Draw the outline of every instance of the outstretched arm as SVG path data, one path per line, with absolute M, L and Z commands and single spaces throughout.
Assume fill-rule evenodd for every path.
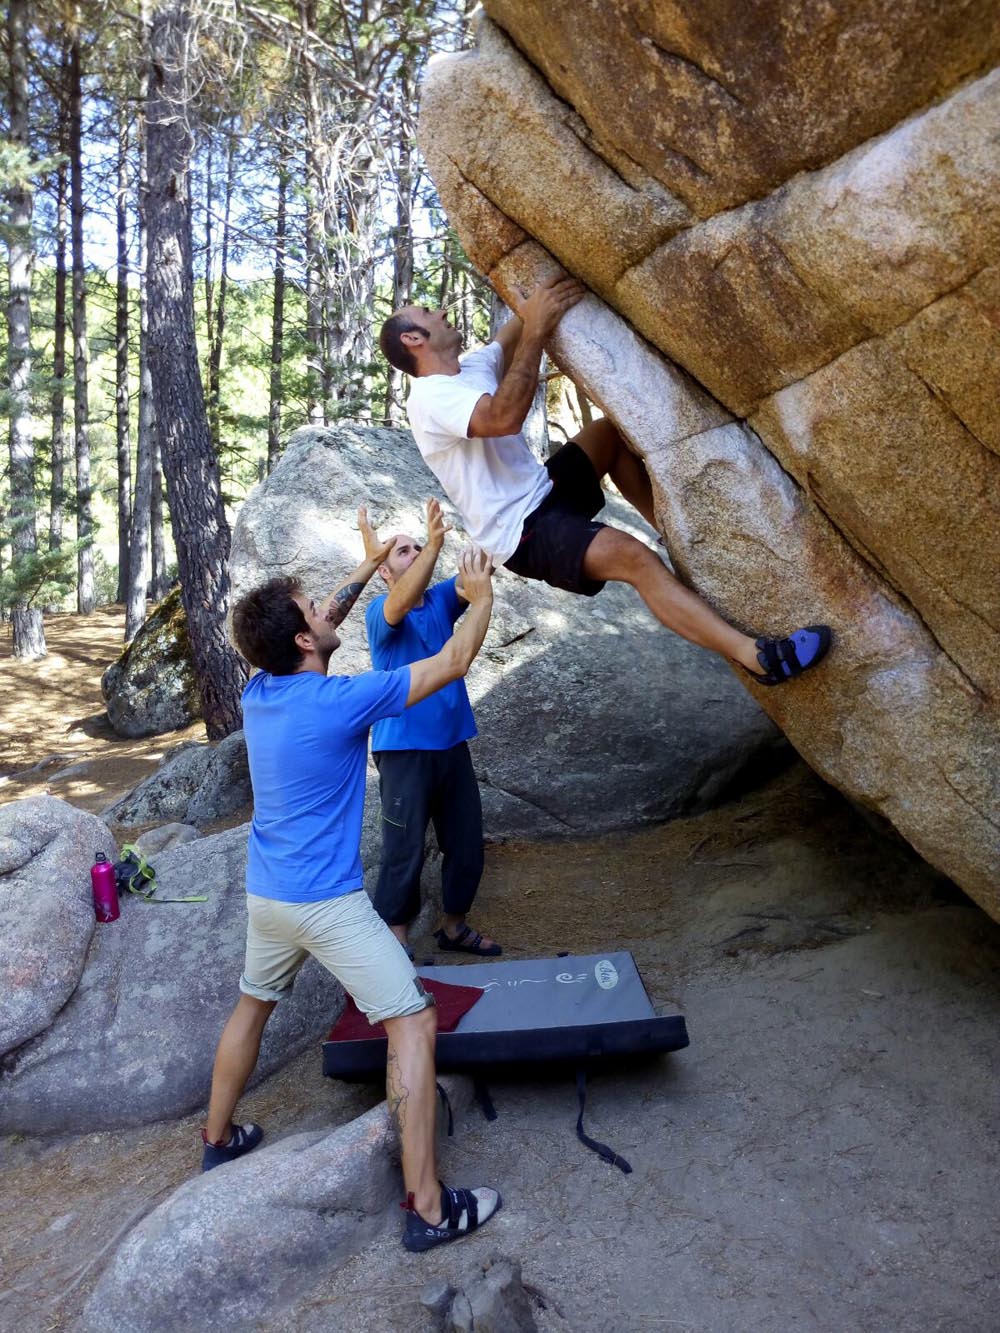
M 384 618 L 390 626 L 397 626 L 415 605 L 420 602 L 430 582 L 446 533 L 451 529 L 445 524 L 439 502 L 431 497 L 426 503 L 427 529 L 427 541 L 415 560 L 397 581 L 390 591 L 383 607 Z
M 538 382 L 539 368 L 545 343 L 566 311 L 581 300 L 586 291 L 583 284 L 570 276 L 549 279 L 539 284 L 521 307 L 522 329 L 508 366 L 495 394 L 481 396 L 470 418 L 469 436 L 479 438 L 516 434 L 521 428 L 531 408 Z
M 458 627 L 439 653 L 410 665 L 410 688 L 406 706 L 415 704 L 449 683 L 464 676 L 481 648 L 489 623 L 492 607 L 492 567 L 488 554 L 474 547 L 469 547 L 463 552 L 460 564 L 461 581 L 470 605 Z
M 394 541 L 372 548 L 370 554 L 366 539 L 366 557 L 358 566 L 329 596 L 319 607 L 328 622 L 335 628 L 341 624 L 356 602 L 360 594 L 391 549 Z M 359 511 L 359 527 L 362 522 L 362 514 L 367 523 L 366 511 L 362 507 Z

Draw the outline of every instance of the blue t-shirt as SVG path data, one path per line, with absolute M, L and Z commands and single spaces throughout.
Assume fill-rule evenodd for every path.
M 427 588 L 421 606 L 412 608 L 398 625 L 392 626 L 386 621 L 383 610 L 388 594 L 373 598 L 366 609 L 366 626 L 373 665 L 377 670 L 388 671 L 435 655 L 451 636 L 455 622 L 468 605 L 456 593 L 456 577 Z M 444 750 L 476 736 L 476 728 L 464 680 L 460 679 L 449 684 L 407 710 L 400 716 L 379 721 L 372 730 L 372 751 L 411 749 Z
M 254 895 L 289 902 L 312 902 L 339 896 L 363 886 L 360 848 L 369 729 L 375 720 L 403 712 L 410 686 L 408 667 L 397 671 L 326 677 L 312 671 L 280 676 L 261 671 L 250 680 L 242 695 L 244 727 L 254 799 L 254 813 L 248 846 L 247 892 Z

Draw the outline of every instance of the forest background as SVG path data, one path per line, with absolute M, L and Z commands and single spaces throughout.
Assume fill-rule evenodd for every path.
M 448 226 L 415 148 L 416 97 L 429 56 L 467 44 L 471 0 L 139 0 L 133 4 L 8 2 L 0 74 L 5 92 L 0 161 L 8 347 L 3 399 L 10 437 L 0 484 L 0 616 L 9 623 L 16 658 L 45 655 L 44 610 L 91 611 L 112 600 L 126 605 L 125 640 L 132 641 L 153 602 L 179 577 L 208 736 L 218 738 L 240 726 L 239 697 L 247 669 L 224 637 L 231 519 L 243 496 L 272 468 L 295 427 L 347 419 L 394 426 L 404 422 L 402 378 L 377 358 L 373 335 L 390 309 L 409 302 L 448 307 L 467 340 L 483 336 L 499 312 Z

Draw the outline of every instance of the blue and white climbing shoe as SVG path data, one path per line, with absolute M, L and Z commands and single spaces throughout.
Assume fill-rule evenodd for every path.
M 756 640 L 757 660 L 764 669 L 764 674 L 751 673 L 757 683 L 768 686 L 779 685 L 802 674 L 806 670 L 821 661 L 828 651 L 832 638 L 830 628 L 825 625 L 813 625 L 795 630 L 785 638 L 760 638 Z
M 203 1173 L 213 1169 L 218 1166 L 231 1161 L 253 1150 L 263 1139 L 263 1130 L 259 1125 L 252 1123 L 243 1125 L 232 1125 L 229 1139 L 213 1143 L 207 1140 L 204 1129 L 202 1131 L 204 1146 L 202 1166 Z
M 411 1193 L 402 1206 L 407 1209 L 406 1225 L 402 1240 L 406 1249 L 412 1252 L 421 1252 L 468 1235 L 482 1225 L 500 1209 L 502 1202 L 499 1192 L 488 1187 L 470 1189 L 452 1188 L 441 1185 L 442 1219 L 438 1225 L 429 1224 L 416 1212 Z

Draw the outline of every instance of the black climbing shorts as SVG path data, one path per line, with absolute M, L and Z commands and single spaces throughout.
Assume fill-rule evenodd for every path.
M 585 554 L 595 536 L 606 525 L 591 520 L 604 506 L 606 497 L 588 456 L 577 443 L 570 441 L 549 458 L 545 465 L 553 480 L 553 488 L 538 507 L 525 520 L 519 545 L 512 556 L 505 562 L 505 567 L 526 578 L 538 579 L 563 590 L 588 596 L 597 595 L 605 583 L 587 578 L 582 569 Z

